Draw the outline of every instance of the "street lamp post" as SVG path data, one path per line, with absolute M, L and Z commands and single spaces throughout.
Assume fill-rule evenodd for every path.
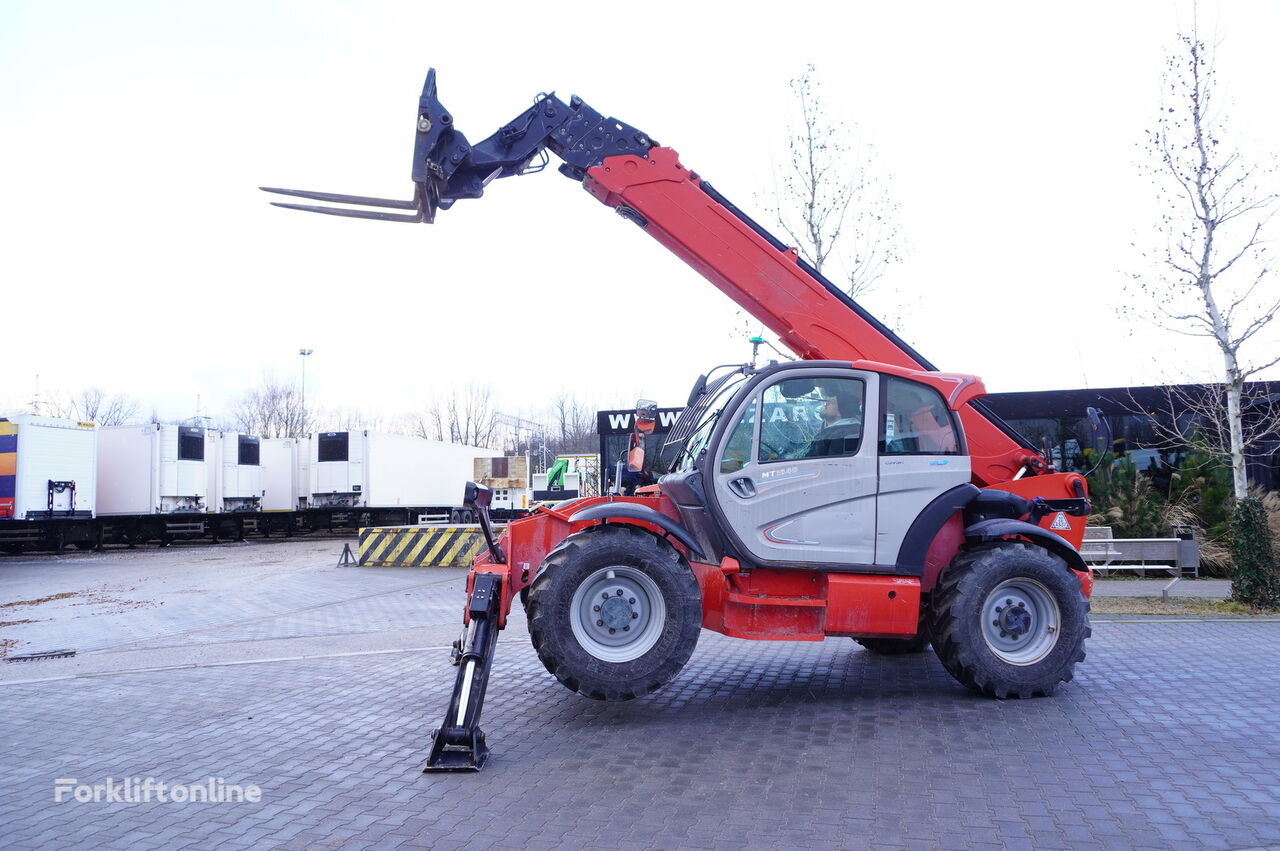
M 302 358 L 301 397 L 301 405 L 305 415 L 305 371 L 306 357 L 313 353 L 313 349 L 299 348 L 299 354 Z

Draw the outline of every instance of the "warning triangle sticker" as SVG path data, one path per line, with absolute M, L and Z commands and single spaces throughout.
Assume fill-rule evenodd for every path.
M 1052 530 L 1069 530 L 1070 526 L 1065 514 L 1065 512 L 1059 511 L 1051 523 L 1049 527 Z

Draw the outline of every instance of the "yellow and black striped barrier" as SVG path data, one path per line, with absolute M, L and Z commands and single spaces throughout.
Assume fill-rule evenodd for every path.
M 363 528 L 359 530 L 359 544 L 358 563 L 362 566 L 422 567 L 469 567 L 477 554 L 485 548 L 485 539 L 477 525 L 444 525 L 440 526 L 415 526 Z

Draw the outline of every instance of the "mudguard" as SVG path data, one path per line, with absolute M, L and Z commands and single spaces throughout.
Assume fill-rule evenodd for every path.
M 570 523 L 598 520 L 622 519 L 642 521 L 659 527 L 672 536 L 696 556 L 700 557 L 704 555 L 692 535 L 677 521 L 650 507 L 633 503 L 617 502 L 608 502 L 594 505 L 573 514 L 569 519 Z
M 1067 540 L 1044 528 L 1024 521 L 1007 518 L 996 518 L 979 522 L 968 527 L 964 531 L 965 539 L 992 540 L 1009 535 L 1019 535 L 1033 541 L 1064 560 L 1069 568 L 1075 571 L 1088 573 L 1088 567 L 1079 553 Z

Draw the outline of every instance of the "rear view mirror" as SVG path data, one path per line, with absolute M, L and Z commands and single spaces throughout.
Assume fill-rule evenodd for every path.
M 1101 411 L 1097 408 L 1089 406 L 1086 410 L 1086 415 L 1095 434 L 1099 433 L 1102 428 Z
M 631 437 L 627 460 L 627 468 L 629 472 L 639 472 L 643 469 L 645 456 L 644 439 L 655 431 L 658 413 L 657 403 L 650 400 L 640 399 L 636 405 L 634 423 L 634 429 Z
M 655 430 L 658 413 L 657 403 L 650 400 L 641 399 L 636 402 L 635 415 L 635 432 L 644 435 L 652 434 Z

